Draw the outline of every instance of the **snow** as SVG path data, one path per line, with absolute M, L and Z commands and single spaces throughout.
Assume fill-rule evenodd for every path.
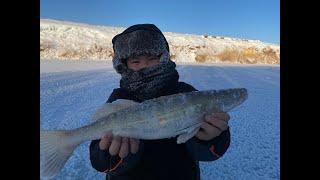
M 111 61 L 105 62 L 106 61 L 92 60 L 42 60 L 40 64 L 40 73 L 48 73 L 68 71 L 84 71 L 93 70 L 104 69 L 110 66 Z
M 74 22 L 60 21 L 49 19 L 40 19 L 40 55 L 41 59 L 74 59 L 107 60 L 111 60 L 113 53 L 111 39 L 117 34 L 121 32 L 126 28 L 122 27 L 100 26 Z M 218 58 L 214 56 L 220 53 L 227 49 L 231 49 L 242 50 L 248 48 L 253 48 L 261 52 L 266 48 L 276 52 L 278 57 L 276 62 L 279 63 L 280 53 L 280 46 L 278 45 L 260 41 L 226 37 L 208 35 L 208 36 L 192 34 L 185 34 L 170 32 L 163 32 L 170 46 L 170 52 L 176 62 L 196 62 L 196 56 L 202 54 L 206 54 L 210 56 L 212 61 Z M 261 60 L 259 63 L 266 63 Z
M 178 63 L 177 69 L 180 75 L 180 80 L 191 84 L 199 90 L 218 89 L 241 87 L 247 88 L 249 93 L 248 100 L 237 109 L 230 112 L 231 118 L 229 122 L 231 130 L 231 143 L 229 149 L 221 159 L 211 162 L 200 162 L 201 178 L 205 180 L 214 179 L 218 180 L 231 179 L 252 179 L 263 180 L 280 179 L 280 114 L 279 65 L 244 65 L 222 64 L 210 64 Z M 88 124 L 91 116 L 98 107 L 104 103 L 114 88 L 118 87 L 120 76 L 113 70 L 111 62 L 89 61 L 41 61 L 40 88 L 40 114 L 41 120 L 40 124 L 42 129 L 73 129 Z M 105 179 L 105 174 L 97 172 L 90 166 L 88 141 L 77 148 L 56 179 L 70 179 L 101 180 Z

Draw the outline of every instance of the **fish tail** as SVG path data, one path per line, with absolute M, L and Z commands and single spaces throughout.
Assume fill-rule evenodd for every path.
M 73 140 L 71 131 L 65 130 L 59 130 L 55 131 L 40 131 L 40 173 L 41 177 L 46 179 L 50 179 L 56 176 L 61 170 L 71 155 L 74 150 L 80 143 Z

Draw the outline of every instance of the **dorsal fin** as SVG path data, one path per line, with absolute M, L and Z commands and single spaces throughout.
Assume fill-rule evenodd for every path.
M 97 121 L 97 120 L 110 114 L 118 111 L 129 107 L 134 105 L 138 104 L 138 103 L 131 100 L 121 99 L 119 99 L 111 103 L 106 103 L 99 108 L 98 109 L 92 117 L 91 120 L 93 121 Z

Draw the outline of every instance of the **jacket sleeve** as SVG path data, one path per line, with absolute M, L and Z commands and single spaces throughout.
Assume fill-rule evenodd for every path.
M 143 146 L 144 146 L 142 141 L 140 141 L 139 148 L 138 152 L 134 154 L 130 153 L 124 158 L 122 160 L 117 154 L 116 156 L 112 156 L 110 155 L 108 150 L 100 150 L 99 145 L 100 139 L 96 140 L 91 141 L 90 148 L 89 147 L 90 155 L 90 160 L 92 167 L 98 171 L 107 173 L 109 175 L 114 176 L 118 176 L 127 172 L 131 170 L 139 161 L 143 150 Z M 118 99 L 118 92 L 114 90 L 110 96 L 107 102 L 108 103 L 110 103 Z
M 230 129 L 228 126 L 228 129 L 224 131 L 218 136 L 208 141 L 199 140 L 198 138 L 194 137 L 188 141 L 186 142 L 186 146 L 190 154 L 195 160 L 202 161 L 213 161 L 218 159 L 223 156 L 229 147 L 230 145 Z

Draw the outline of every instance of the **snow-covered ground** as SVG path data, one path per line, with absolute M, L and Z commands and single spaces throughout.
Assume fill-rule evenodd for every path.
M 199 90 L 232 88 L 237 87 L 244 87 L 248 89 L 249 99 L 237 109 L 230 112 L 231 144 L 229 149 L 221 159 L 211 162 L 201 162 L 201 176 L 203 180 L 213 179 L 218 180 L 263 180 L 280 179 L 280 97 L 279 84 L 280 78 L 279 65 L 239 65 L 217 64 L 183 64 L 179 63 L 177 67 L 180 75 L 180 80 L 191 84 Z M 91 116 L 98 107 L 104 103 L 114 88 L 119 86 L 120 76 L 113 70 L 111 62 L 85 61 L 41 61 L 41 79 L 40 83 L 41 89 L 40 94 L 41 128 L 46 129 L 67 129 L 76 128 L 88 124 Z M 89 159 L 89 141 L 77 148 L 61 172 L 56 179 L 70 179 L 101 180 L 105 179 L 105 175 L 94 170 L 91 166 Z

